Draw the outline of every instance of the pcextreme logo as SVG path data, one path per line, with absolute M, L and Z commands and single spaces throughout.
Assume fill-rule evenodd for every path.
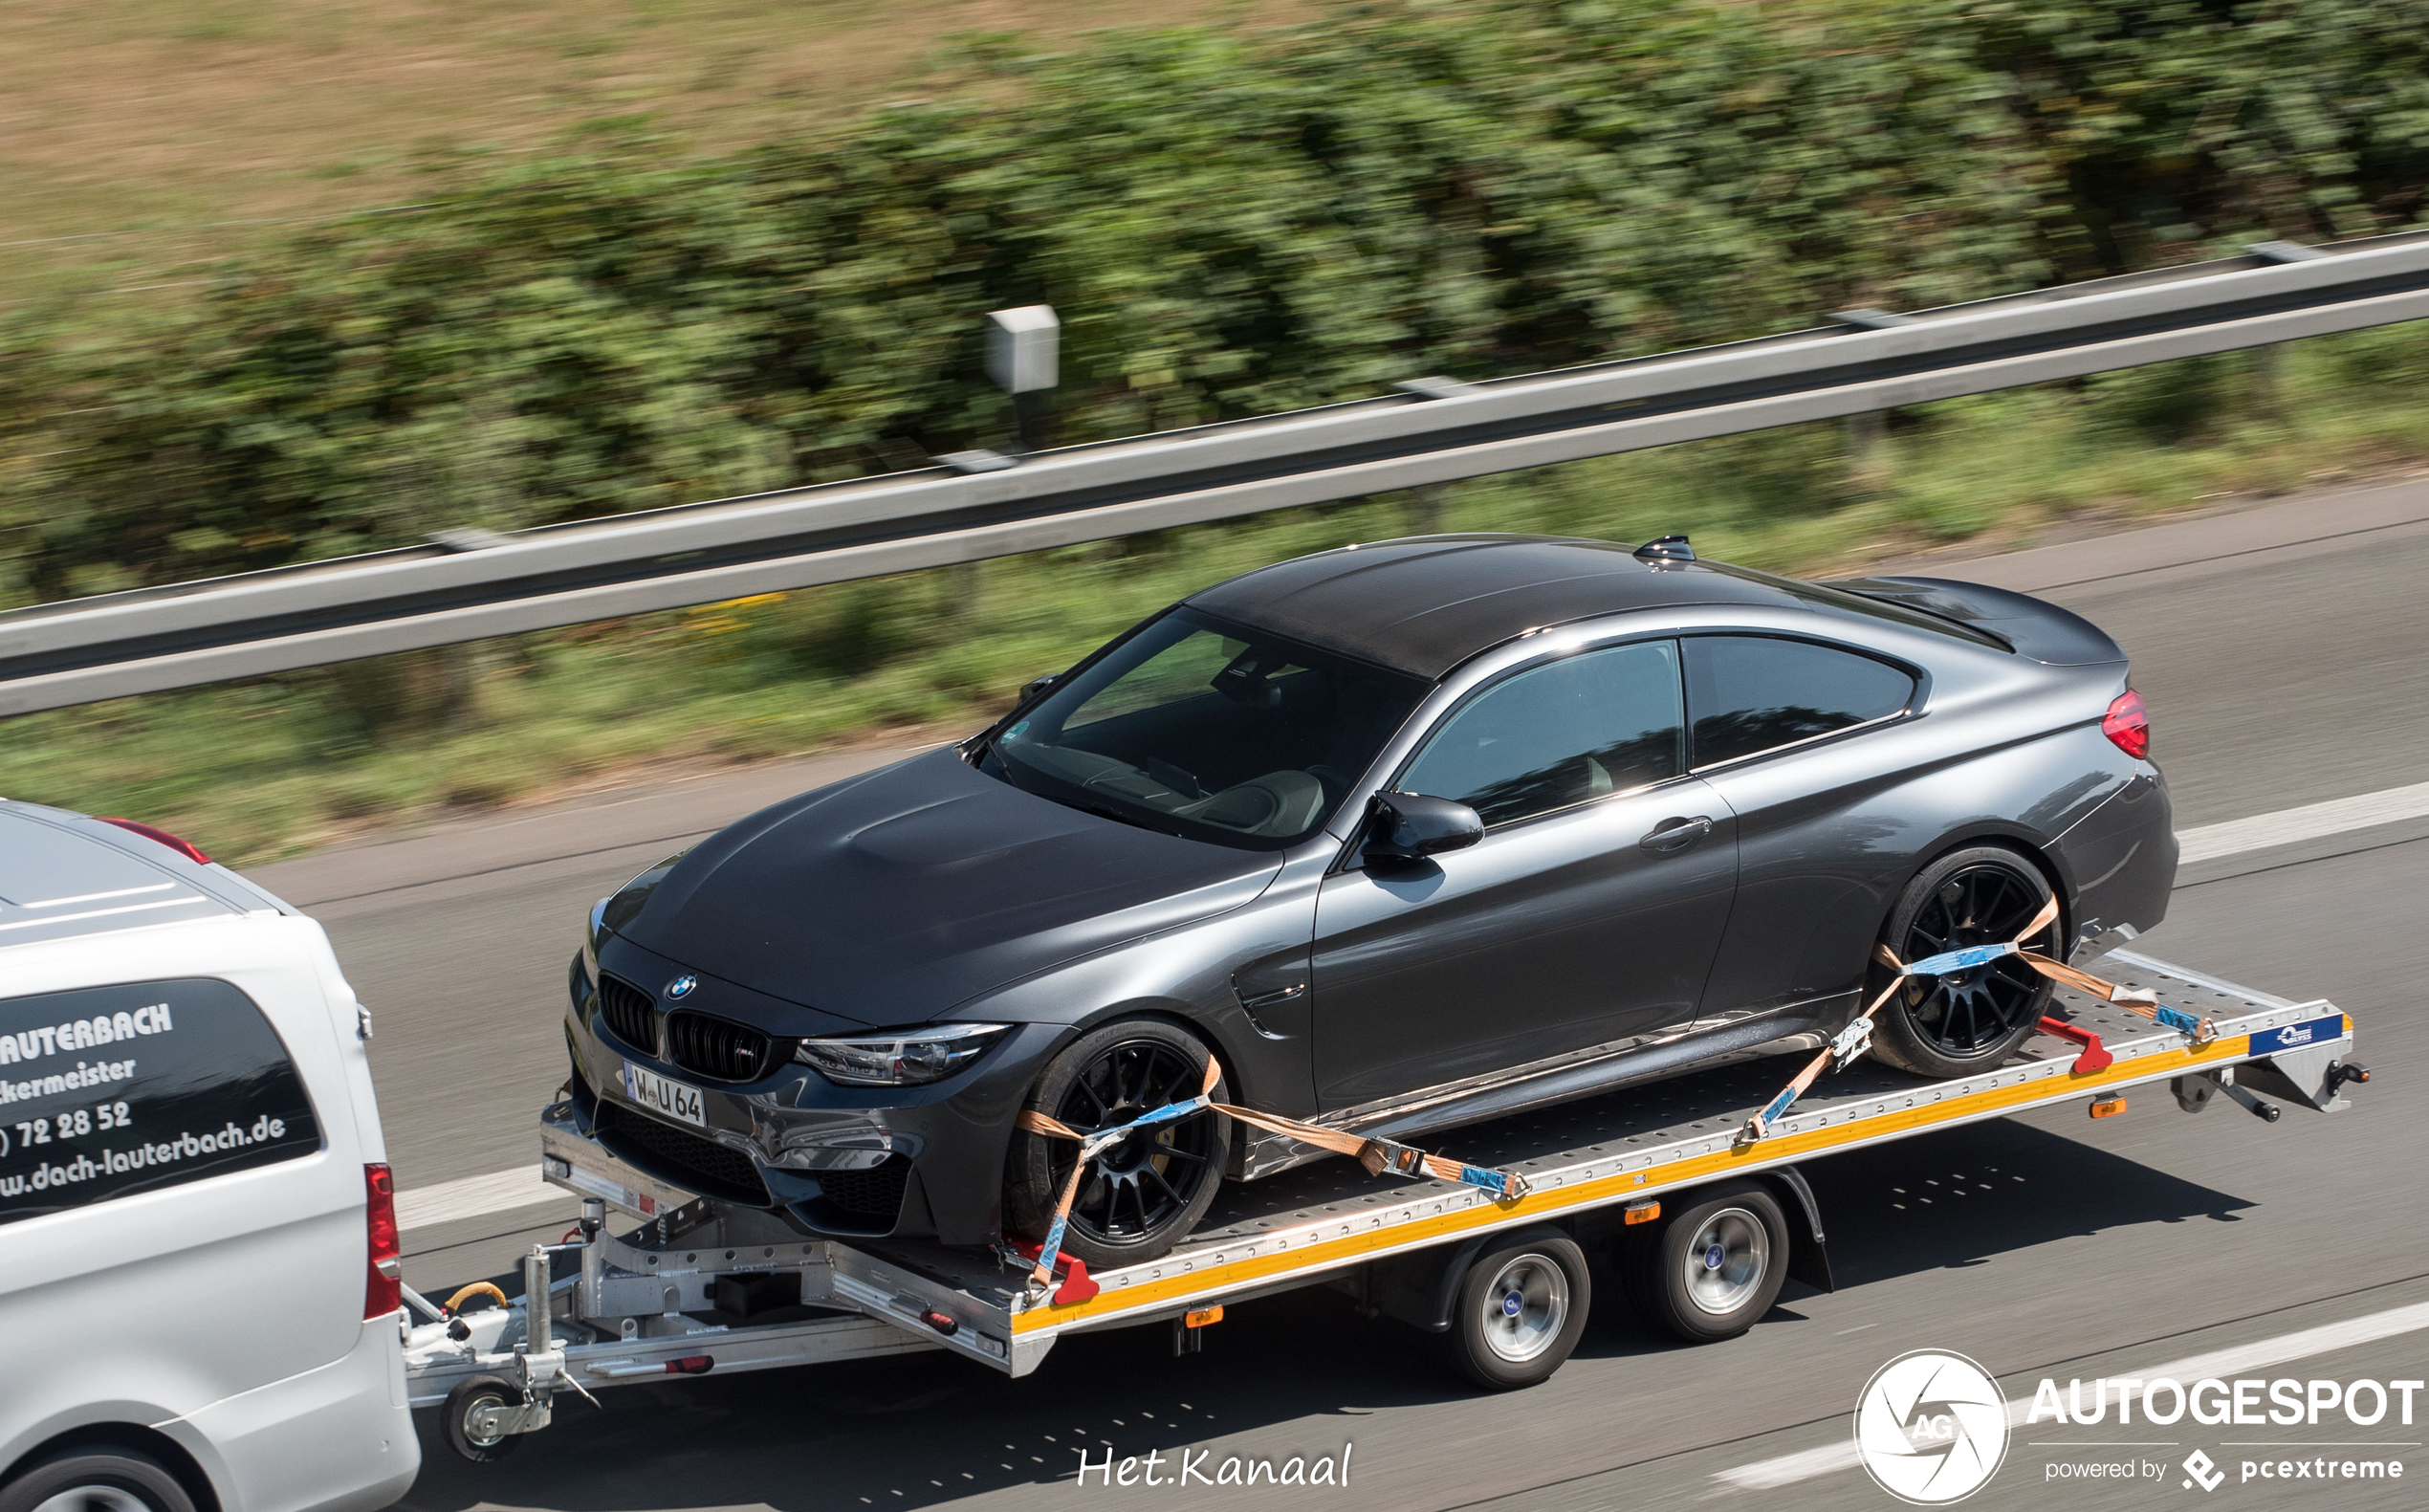
M 1866 1471 L 1890 1495 L 1916 1505 L 1941 1505 L 1963 1500 L 1988 1481 L 2003 1460 L 2008 1441 L 2007 1408 L 1995 1381 L 1976 1363 L 1959 1354 L 1918 1349 L 1894 1358 L 1874 1374 L 1861 1392 L 1854 1421 L 1855 1443 Z

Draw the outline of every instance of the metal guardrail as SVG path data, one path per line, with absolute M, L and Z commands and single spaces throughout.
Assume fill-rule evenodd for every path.
M 2429 231 L 2307 248 L 2271 242 L 2243 256 L 1900 315 L 1849 311 L 1831 326 L 1703 349 L 1478 383 L 1419 380 L 1393 396 L 1032 455 L 988 471 L 935 468 L 490 537 L 466 533 L 441 543 L 0 613 L 0 714 L 17 713 L 404 650 L 983 559 L 1901 405 L 2429 317 Z

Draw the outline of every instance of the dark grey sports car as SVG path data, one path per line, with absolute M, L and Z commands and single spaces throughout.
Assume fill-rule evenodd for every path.
M 1633 550 L 1599 541 L 1477 536 L 1390 541 L 1291 560 L 1210 588 L 1148 620 L 1065 673 L 1032 684 L 1009 716 L 977 737 L 771 806 L 641 876 L 595 910 L 572 976 L 568 1034 L 577 1116 L 619 1156 L 693 1192 L 781 1212 L 806 1232 L 978 1243 L 1044 1227 L 1075 1148 L 1015 1129 L 1024 1107 L 1088 1131 L 1194 1094 L 1210 1050 L 1222 1068 L 1218 1099 L 1365 1133 L 1406 1137 L 1754 1054 L 1809 1048 L 1853 1017 L 1883 940 L 1905 960 L 2014 935 L 2055 892 L 2061 920 L 2030 943 L 2062 957 L 2127 938 L 2162 918 L 2177 860 L 2168 799 L 2120 647 L 2067 610 L 2000 589 L 1917 578 L 1807 584 L 1694 558 L 1682 537 Z M 1079 1193 L 1067 1248 L 1099 1265 L 1159 1255 L 1197 1221 L 1222 1176 L 1253 1180 L 1320 1152 L 1206 1112 L 1137 1134 L 1098 1160 Z M 2002 1061 L 2037 1023 L 2048 988 L 2014 958 L 1902 990 L 1876 1025 L 1877 1054 L 1918 1074 L 1954 1075 Z

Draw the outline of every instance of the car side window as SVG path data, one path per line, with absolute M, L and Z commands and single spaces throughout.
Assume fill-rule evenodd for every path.
M 1904 670 L 1870 657 L 1802 641 L 1758 636 L 1699 636 L 1683 641 L 1695 767 L 1707 767 L 1896 713 L 1912 701 L 1916 681 Z
M 1454 712 L 1427 743 L 1397 783 L 1404 791 L 1455 800 L 1476 809 L 1488 827 L 1544 813 L 1678 776 L 1683 769 L 1683 719 L 1676 643 L 1659 640 L 1584 652 L 1509 676 Z
M 0 1225 L 307 1155 L 320 1149 L 320 1133 L 308 1095 L 276 1032 L 248 995 L 223 979 L 200 978 L 115 985 L 0 1000 Z

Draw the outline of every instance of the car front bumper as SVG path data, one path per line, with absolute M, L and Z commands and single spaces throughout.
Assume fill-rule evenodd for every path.
M 942 1082 L 925 1086 L 852 1087 L 834 1085 L 799 1062 L 784 1062 L 755 1083 L 721 1085 L 624 1043 L 585 1004 L 569 1013 L 565 1033 L 574 1074 L 567 1105 L 574 1129 L 641 1172 L 698 1195 L 781 1214 L 805 1234 L 847 1238 L 931 1238 L 955 1246 L 987 1244 L 1000 1236 L 1006 1151 L 1022 1101 L 1043 1063 L 1073 1031 L 1052 1024 L 1019 1024 L 971 1066 Z M 644 1107 L 626 1089 L 626 1067 L 642 1069 L 699 1092 L 702 1122 L 696 1126 Z

